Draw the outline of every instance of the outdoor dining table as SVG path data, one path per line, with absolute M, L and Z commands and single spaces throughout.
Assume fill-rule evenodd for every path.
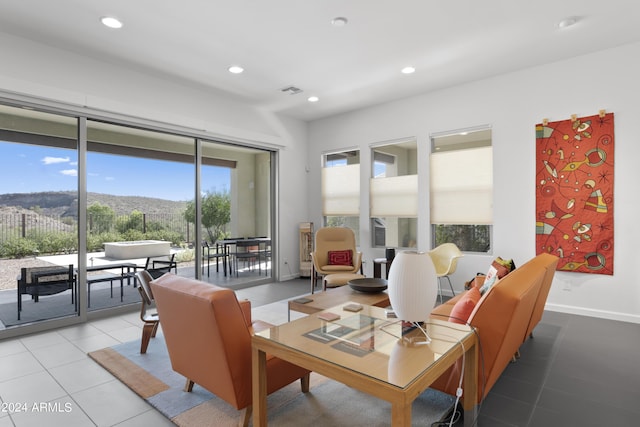
M 260 247 L 262 245 L 266 246 L 271 243 L 271 238 L 263 237 L 259 237 L 255 238 L 226 239 L 216 241 L 216 250 L 219 251 L 221 247 L 225 255 L 223 258 L 223 268 L 225 276 L 227 275 L 227 267 L 230 276 L 232 273 L 231 260 L 230 258 L 232 254 L 229 249 L 232 246 L 237 246 L 238 242 L 241 242 L 247 245 L 251 245 Z

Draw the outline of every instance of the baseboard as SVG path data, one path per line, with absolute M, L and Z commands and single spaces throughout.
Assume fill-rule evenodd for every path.
M 599 318 L 626 322 L 640 324 L 640 315 L 635 315 L 610 311 L 591 309 L 580 307 L 558 304 L 553 304 L 547 303 L 545 306 L 545 310 L 553 311 L 570 314 L 580 315 Z
M 279 279 L 281 282 L 290 280 L 302 278 L 298 275 L 300 274 L 289 274 L 287 275 L 281 275 Z M 308 280 L 310 281 L 311 279 L 309 278 Z

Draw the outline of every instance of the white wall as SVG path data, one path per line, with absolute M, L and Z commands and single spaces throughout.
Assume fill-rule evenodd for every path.
M 280 271 L 287 279 L 298 275 L 298 247 L 297 224 L 308 220 L 307 193 L 307 175 L 305 170 L 307 125 L 301 121 L 268 113 L 224 94 L 213 90 L 182 84 L 165 76 L 154 76 L 122 68 L 117 65 L 86 57 L 0 32 L 0 50 L 2 54 L 2 65 L 0 69 L 0 97 L 17 100 L 32 100 L 41 105 L 67 108 L 73 112 L 88 112 L 178 131 L 186 131 L 216 140 L 247 143 L 257 147 L 275 149 L 280 152 L 279 195 L 280 216 L 276 221 L 280 232 L 281 258 L 286 258 L 291 266 Z M 279 266 L 283 263 L 274 260 Z
M 357 146 L 361 151 L 361 243 L 369 274 L 372 270 L 371 258 L 382 256 L 382 250 L 370 248 L 368 212 L 368 180 L 370 173 L 370 144 L 414 135 L 418 140 L 421 195 L 418 239 L 420 250 L 430 249 L 428 209 L 428 158 L 430 134 L 487 124 L 492 127 L 494 154 L 494 247 L 492 255 L 468 255 L 461 261 L 453 280 L 457 288 L 477 272 L 486 272 L 491 259 L 496 256 L 514 259 L 518 266 L 535 256 L 535 124 L 546 118 L 552 121 L 569 119 L 572 113 L 579 116 L 595 115 L 601 109 L 615 113 L 615 271 L 613 276 L 557 272 L 547 303 L 549 309 L 640 323 L 640 280 L 635 268 L 640 257 L 634 247 L 640 239 L 640 229 L 634 222 L 638 215 L 639 201 L 637 186 L 640 181 L 640 145 L 635 127 L 640 111 L 637 95 L 640 90 L 640 44 L 637 43 L 500 76 L 312 122 L 309 128 L 310 195 L 311 220 L 320 224 L 320 158 L 324 151 Z

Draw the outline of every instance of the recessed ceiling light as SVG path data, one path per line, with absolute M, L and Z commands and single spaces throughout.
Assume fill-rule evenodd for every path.
M 404 74 L 411 74 L 415 72 L 416 70 L 415 68 L 411 66 L 406 66 L 408 67 L 405 67 L 400 71 Z
M 117 29 L 122 28 L 123 24 L 120 20 L 114 17 L 110 16 L 105 16 L 101 18 L 101 20 L 102 24 L 110 28 Z
M 308 98 L 308 102 L 313 102 L 311 103 L 317 102 L 319 101 L 319 97 L 315 96 L 311 96 Z
M 332 18 L 331 24 L 336 27 L 341 27 L 345 26 L 348 22 L 347 18 L 343 17 L 337 17 L 333 19 Z
M 234 74 L 239 74 L 243 72 L 244 70 L 242 67 L 235 65 L 228 68 L 228 71 Z
M 569 17 L 564 19 L 558 23 L 558 28 L 560 29 L 564 29 L 570 27 L 574 25 L 579 21 L 579 17 Z

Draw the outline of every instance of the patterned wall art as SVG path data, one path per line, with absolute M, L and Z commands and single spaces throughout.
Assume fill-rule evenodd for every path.
M 547 252 L 561 257 L 557 269 L 561 271 L 613 275 L 614 267 L 614 114 L 601 111 L 598 115 L 579 118 L 573 116 L 568 120 L 553 122 L 544 121 L 536 126 L 536 254 Z

